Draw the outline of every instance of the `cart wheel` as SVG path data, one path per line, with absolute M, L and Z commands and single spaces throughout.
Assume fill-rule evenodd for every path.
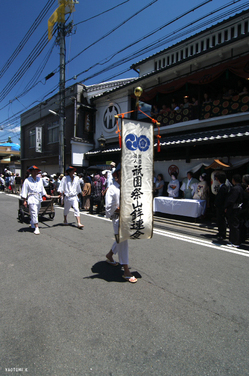
M 19 209 L 18 212 L 18 218 L 21 223 L 25 222 L 24 221 L 24 213 L 23 209 Z
M 51 212 L 53 213 L 49 213 L 49 216 L 51 220 L 53 220 L 55 216 L 55 212 Z

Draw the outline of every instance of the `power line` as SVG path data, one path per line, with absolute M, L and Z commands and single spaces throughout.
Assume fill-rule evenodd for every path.
M 195 21 L 191 22 L 175 31 L 171 32 L 171 33 L 155 42 L 155 40 L 148 45 L 139 50 L 134 52 L 103 69 L 85 78 L 84 77 L 84 82 L 97 76 L 107 71 L 115 68 L 126 63 L 136 57 L 141 56 L 142 53 L 147 53 L 152 50 L 163 45 L 167 42 L 177 39 L 181 36 L 185 36 L 191 32 L 195 31 L 199 29 L 204 26 L 210 25 L 210 23 L 215 21 L 220 20 L 221 17 L 225 17 L 230 15 L 230 14 L 234 13 L 234 9 L 227 11 L 222 14 L 218 15 L 214 18 L 205 22 L 205 23 L 196 26 L 190 30 L 185 30 L 190 26 L 195 24 L 215 13 L 229 6 L 234 4 L 234 1 L 228 4 L 218 8 L 214 11 L 211 12 L 206 15 L 201 17 Z M 82 73 L 77 74 L 77 77 L 99 64 L 99 62 L 86 70 L 81 72 Z M 236 7 L 236 11 L 244 9 L 245 5 Z M 67 81 L 71 80 L 75 77 L 68 79 Z M 248 1 L 245 6 L 249 5 Z M 183 32 L 177 35 L 181 31 Z M 125 71 L 129 71 L 129 69 Z M 171 39 L 168 38 L 171 37 Z
M 235 2 L 230 2 L 230 4 L 211 12 L 207 15 L 199 18 L 199 19 L 184 26 L 163 37 L 147 46 L 146 45 L 146 49 L 143 49 L 138 52 L 140 54 L 146 52 L 146 53 L 152 50 L 154 50 L 155 45 L 157 48 L 163 46 L 166 42 L 168 43 L 180 38 L 181 37 L 186 37 L 186 32 L 185 28 L 187 28 L 202 20 L 219 11 L 234 3 Z M 213 18 L 206 21 L 201 24 L 194 27 L 188 30 L 187 33 L 188 34 L 192 33 L 206 26 L 210 26 L 210 23 L 213 22 L 220 21 L 220 18 L 229 16 L 234 13 L 234 9 L 230 10 L 216 16 Z M 236 12 L 244 9 L 245 5 L 241 5 L 236 8 Z M 247 7 L 249 4 L 249 2 L 247 2 L 246 4 Z M 176 34 L 180 32 L 182 33 L 178 34 Z M 241 0 L 236 0 L 239 1 Z M 171 38 L 169 37 L 172 36 Z
M 35 47 L 19 69 L 8 83 L 0 94 L 0 102 L 5 98 L 14 87 L 20 80 L 30 67 L 36 59 L 41 53 L 47 45 L 49 41 L 47 37 L 47 31 L 46 31 L 41 38 Z M 56 41 L 54 41 L 53 45 L 48 54 L 45 62 L 41 68 L 36 71 L 35 76 L 40 76 L 40 75 L 44 69 L 47 62 L 49 58 L 56 43 Z M 23 96 L 24 95 L 38 84 L 36 83 L 29 87 L 27 89 L 27 84 L 24 91 L 19 97 Z M 57 26 L 53 31 L 53 36 L 56 32 L 57 30 Z M 4 109 L 8 104 L 4 105 L 0 110 Z M 58 66 L 55 71 L 55 72 L 58 71 Z M 69 16 L 66 21 L 67 22 L 69 18 Z M 35 80 L 35 77 L 32 78 Z
M 131 0 L 127 0 L 111 8 L 107 9 L 107 10 L 102 12 L 87 19 L 79 22 L 76 24 L 74 25 L 76 26 L 80 24 L 84 23 L 88 21 L 98 17 L 114 9 L 115 9 L 120 6 L 130 1 Z
M 5 119 L 0 122 L 0 126 L 6 124 L 6 122 L 16 122 L 20 120 L 20 114 L 24 113 L 23 112 L 23 110 L 20 110 L 12 116 Z M 30 108 L 36 104 L 34 103 L 42 103 L 45 99 L 46 98 L 50 96 L 59 88 L 59 84 L 57 84 L 54 88 L 44 95 L 41 100 L 37 100 L 33 101 L 30 105 L 27 106 L 27 108 Z M 4 126 L 7 127 L 7 125 Z
M 9 58 L 1 69 L 0 72 L 0 79 L 4 75 L 13 62 L 21 51 L 31 36 L 37 28 L 48 12 L 49 10 L 56 1 L 57 0 L 49 0 L 35 20 L 30 28 Z
M 119 51 L 114 55 L 112 55 L 112 57 L 107 58 L 109 62 L 115 55 L 116 55 L 121 52 L 137 43 L 142 40 L 147 38 L 163 28 L 181 18 L 185 15 L 189 13 L 211 1 L 212 0 L 206 0 L 206 1 L 184 13 L 183 15 L 177 17 L 163 26 L 161 26 L 151 33 L 144 36 L 139 40 Z M 141 9 L 140 12 L 144 10 L 148 7 L 155 3 L 155 2 L 159 0 L 154 0 Z M 139 13 L 136 13 L 130 17 L 119 25 L 116 29 L 112 29 L 115 30 L 132 18 Z M 17 81 L 14 81 L 12 86 L 11 87 L 8 82 L 8 92 L 6 93 L 5 97 L 12 88 L 14 84 L 14 87 Z M 95 66 L 98 65 L 102 65 L 104 64 L 100 62 L 95 64 Z M 114 31 L 109 31 L 104 37 L 105 37 Z M 67 62 L 68 63 L 75 59 L 79 54 L 72 59 Z M 93 43 L 92 45 L 96 43 L 103 38 L 101 38 Z M 23 96 L 27 91 L 26 86 Z M 88 68 L 85 72 L 91 69 L 92 67 Z M 118 6 L 126 2 L 128 1 L 126 1 L 122 3 L 118 5 Z M 85 50 L 89 48 L 91 45 L 85 49 Z M 1 94 L 0 96 L 0 102 L 1 100 Z M 20 76 L 22 77 L 24 73 Z M 14 76 L 13 81 L 15 78 Z M 21 78 L 17 79 L 20 80 L 20 79 Z M 33 85 L 32 88 L 34 87 Z
M 22 97 L 23 96 L 34 87 L 36 86 L 37 80 L 40 76 L 45 68 L 46 64 L 47 66 L 48 61 L 52 54 L 52 52 L 56 44 L 56 41 L 54 41 L 51 48 L 50 49 L 44 59 L 42 63 L 39 67 L 35 73 L 33 77 L 25 87 L 24 90 L 18 97 Z M 41 82 L 40 80 L 39 82 Z
M 207 0 L 205 1 L 193 8 L 192 8 L 181 15 L 176 17 L 170 21 L 163 25 L 162 25 L 153 31 L 143 36 L 134 42 L 125 47 L 108 57 L 104 59 L 106 61 L 104 62 L 99 62 L 90 67 L 79 74 L 85 73 L 94 67 L 98 65 L 103 65 L 110 61 L 111 59 L 127 49 L 142 41 L 152 35 L 173 23 L 182 18 L 188 14 L 199 8 L 204 5 L 205 5 L 211 1 L 213 0 Z M 239 0 L 238 0 L 236 1 L 241 1 Z
M 144 40 L 153 35 L 164 28 L 175 22 L 179 20 L 190 13 L 198 9 L 203 6 L 212 1 L 213 0 L 206 0 L 200 4 L 183 13 L 183 14 L 178 16 L 174 18 L 170 21 L 160 26 L 154 30 L 143 36 L 134 42 L 125 47 L 118 51 L 114 54 L 110 55 L 110 57 L 106 58 L 106 62 L 110 61 L 113 57 L 138 43 Z M 236 1 L 240 1 L 242 0 L 238 0 Z
M 32 51 L 18 70 L 6 85 L 3 89 L 0 94 L 0 103 L 6 97 L 16 84 L 23 76 L 33 63 L 36 59 L 41 53 L 49 42 L 48 38 L 47 37 L 47 32 L 45 32 Z
M 5 87 L 0 94 L 0 102 L 6 97 L 16 84 L 26 72 L 27 70 L 32 64 L 38 55 L 37 54 L 34 60 L 32 60 L 32 54 L 31 57 L 29 56 L 23 64 L 19 69 L 18 71 L 12 78 Z M 66 63 L 67 65 L 70 61 L 71 62 L 89 48 L 105 38 L 115 31 L 119 28 L 138 14 L 152 5 L 159 0 L 153 0 L 148 4 L 137 12 L 124 21 L 116 27 L 107 33 L 102 37 L 87 47 L 82 51 Z M 41 47 L 41 51 L 45 48 L 48 43 L 48 40 L 45 40 L 44 39 L 44 38 L 46 34 L 46 32 L 42 37 L 40 41 L 44 41 L 44 43 Z M 37 45 L 40 43 L 39 41 Z
M 103 36 L 91 44 L 89 45 L 76 55 L 71 59 L 66 62 L 66 64 L 67 64 L 71 62 L 91 47 L 98 43 L 100 41 L 104 39 L 111 34 L 117 30 L 126 23 L 143 11 L 154 4 L 154 3 L 158 1 L 159 0 L 154 0 L 148 4 L 144 7 L 140 9 L 140 10 L 136 12 L 114 28 L 112 29 Z
M 160 39 L 157 41 L 152 43 L 130 55 L 129 55 L 123 59 L 116 62 L 102 70 L 86 78 L 85 81 L 89 80 L 89 79 L 97 76 L 100 74 L 113 69 L 127 62 L 133 58 L 151 50 L 161 45 L 161 44 L 165 44 L 167 40 L 169 41 L 179 38 L 179 36 L 183 35 L 185 36 L 191 32 L 214 21 L 218 20 L 222 17 L 227 16 L 236 11 L 245 8 L 249 3 L 249 2 L 242 6 L 238 7 L 234 9 L 221 14 L 211 19 L 200 25 L 196 26 L 190 30 L 186 30 L 186 28 L 198 22 L 223 9 L 228 6 L 232 5 L 236 2 L 241 1 L 239 0 L 228 3 L 227 5 L 226 5 L 215 10 L 200 18 L 195 21 L 188 24 L 173 32 L 165 37 Z M 112 75 L 110 79 L 116 76 L 129 71 L 131 69 L 126 69 L 120 73 L 115 74 L 114 76 Z M 181 30 L 182 34 L 176 34 L 180 32 Z M 66 80 L 69 81 L 73 79 L 73 78 Z M 77 75 L 79 76 L 81 74 L 81 73 Z M 56 90 L 55 88 L 52 92 Z M 90 67 L 88 70 L 92 68 Z M 33 105 L 31 104 L 29 107 Z M 48 96 L 49 94 L 45 95 Z

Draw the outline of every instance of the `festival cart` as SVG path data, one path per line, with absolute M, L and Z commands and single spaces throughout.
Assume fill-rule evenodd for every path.
M 42 200 L 41 205 L 39 212 L 39 217 L 43 217 L 47 215 L 51 220 L 53 220 L 55 216 L 55 211 L 53 203 L 53 201 L 59 197 L 60 196 L 51 196 L 51 199 Z M 24 222 L 25 215 L 28 216 L 30 216 L 29 211 L 29 206 L 24 206 L 23 202 L 25 201 L 23 199 L 19 199 L 18 219 L 20 222 Z

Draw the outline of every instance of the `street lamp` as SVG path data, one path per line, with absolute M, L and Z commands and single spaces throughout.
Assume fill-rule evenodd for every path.
M 106 140 L 103 134 L 101 134 L 101 136 L 96 140 L 99 142 L 99 146 L 102 151 L 105 147 L 106 141 Z
M 52 114 L 55 115 L 59 116 L 59 114 L 58 113 L 54 111 L 49 109 L 48 111 Z

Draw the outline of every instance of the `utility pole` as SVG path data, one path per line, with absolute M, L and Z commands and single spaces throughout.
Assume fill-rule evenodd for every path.
M 79 1 L 75 0 L 58 0 L 59 6 L 51 16 L 48 21 L 48 39 L 51 40 L 53 33 L 53 27 L 56 22 L 58 23 L 58 31 L 57 42 L 60 47 L 60 68 L 59 95 L 60 99 L 59 124 L 59 172 L 64 174 L 65 166 L 65 151 L 66 147 L 65 140 L 65 36 L 72 32 L 73 25 L 72 21 L 66 28 L 65 23 L 65 14 L 70 14 L 75 11 L 74 6 Z
M 60 98 L 59 127 L 59 172 L 64 175 L 65 165 L 65 142 L 64 138 L 65 130 L 65 23 L 59 23 L 59 32 L 58 32 L 60 47 L 60 78 L 59 87 L 60 89 L 59 94 Z

